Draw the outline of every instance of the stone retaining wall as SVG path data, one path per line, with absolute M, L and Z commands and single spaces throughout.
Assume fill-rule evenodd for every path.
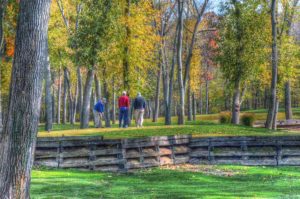
M 39 165 L 57 168 L 75 168 L 92 170 L 111 171 L 125 171 L 142 168 L 155 167 L 163 165 L 188 163 L 195 164 L 229 164 L 252 165 L 271 165 L 275 166 L 286 165 L 300 165 L 300 136 L 284 136 L 273 137 L 269 136 L 263 137 L 215 137 L 193 138 L 189 135 L 183 135 L 179 136 L 168 136 L 115 140 L 105 140 L 101 136 L 83 137 L 38 138 L 35 156 L 35 165 Z

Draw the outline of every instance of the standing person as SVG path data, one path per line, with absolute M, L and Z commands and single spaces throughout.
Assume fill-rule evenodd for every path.
M 99 124 L 96 124 L 96 128 L 102 127 L 102 121 L 104 110 L 104 100 L 99 99 L 99 100 L 94 106 L 94 112 L 97 114 L 99 114 L 99 121 L 96 122 Z
M 143 122 L 144 112 L 146 105 L 145 99 L 142 97 L 141 93 L 138 93 L 136 99 L 135 97 L 134 103 L 135 117 L 136 127 L 141 127 L 143 126 Z
M 118 101 L 119 109 L 119 126 L 121 129 L 122 125 L 122 120 L 123 122 L 123 127 L 126 128 L 128 127 L 128 113 L 130 106 L 130 101 L 128 96 L 127 95 L 126 91 L 123 91 L 121 96 Z

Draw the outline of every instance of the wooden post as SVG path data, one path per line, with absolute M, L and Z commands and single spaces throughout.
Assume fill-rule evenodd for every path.
M 247 144 L 246 141 L 242 141 L 241 144 L 241 148 L 242 152 L 247 152 L 248 150 Z M 242 161 L 250 159 L 248 157 L 248 155 L 244 155 L 243 153 L 242 157 Z
M 280 166 L 282 157 L 282 146 L 278 144 L 276 146 L 276 158 L 275 156 L 276 160 L 276 165 L 279 166 Z
M 143 148 L 142 147 L 138 147 L 139 154 L 140 158 L 139 156 L 140 165 L 141 167 L 144 166 L 144 159 Z
M 156 159 L 159 164 L 160 165 L 161 165 L 160 158 L 160 148 L 158 144 L 155 145 L 155 150 L 158 155 L 157 154 Z
M 214 155 L 212 149 L 213 151 L 213 146 L 210 139 L 209 138 L 208 151 L 208 160 L 210 164 L 212 164 L 214 160 Z
M 128 168 L 127 170 L 127 162 L 126 153 L 126 149 L 123 144 L 123 141 L 125 140 L 121 141 L 120 145 L 119 145 L 121 149 L 121 153 L 119 157 L 122 161 L 123 159 L 123 165 L 119 165 L 119 168 L 125 172 L 127 172 Z
M 95 170 L 95 166 L 93 162 L 94 161 L 96 160 L 95 152 L 94 152 L 96 149 L 96 145 L 92 143 L 89 143 L 89 161 L 88 159 L 89 163 L 89 170 Z
M 57 159 L 57 164 L 58 162 L 57 166 L 58 164 L 57 168 L 60 168 L 60 164 L 63 163 L 63 146 L 62 142 L 64 141 L 59 141 L 58 149 L 57 152 L 58 150 Z

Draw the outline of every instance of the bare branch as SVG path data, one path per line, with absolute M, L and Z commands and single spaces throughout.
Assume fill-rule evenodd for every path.
M 75 33 L 78 29 L 79 25 L 79 16 L 81 12 L 82 8 L 82 4 L 80 3 L 78 3 L 76 7 L 76 20 Z
M 198 29 L 203 16 L 208 4 L 209 0 L 205 0 L 197 17 L 197 20 L 193 30 L 192 37 L 192 39 L 189 47 L 188 54 L 185 65 L 185 69 L 184 84 L 184 88 L 186 88 L 187 83 L 189 75 L 190 68 L 192 56 L 193 54 L 193 50 L 195 43 L 197 32 Z M 196 5 L 195 5 L 197 9 L 198 9 Z
M 63 4 L 61 0 L 56 0 L 57 4 L 59 8 L 64 21 L 64 23 L 66 27 L 69 34 L 70 34 L 70 30 L 69 21 L 66 16 L 64 10 Z

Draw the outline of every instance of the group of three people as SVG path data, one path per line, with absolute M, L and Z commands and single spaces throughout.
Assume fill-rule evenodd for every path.
M 118 101 L 119 113 L 119 127 L 127 128 L 129 124 L 129 120 L 130 118 L 128 116 L 130 108 L 130 100 L 128 96 L 127 95 L 126 91 L 123 91 L 121 96 Z M 136 98 L 134 100 L 133 106 L 135 115 L 135 119 L 136 127 L 142 127 L 143 125 L 143 120 L 146 103 L 145 99 L 142 97 L 141 93 L 138 93 Z M 104 107 L 104 102 L 100 100 L 95 104 L 94 108 L 94 112 L 95 111 L 101 116 L 99 117 L 103 117 Z

